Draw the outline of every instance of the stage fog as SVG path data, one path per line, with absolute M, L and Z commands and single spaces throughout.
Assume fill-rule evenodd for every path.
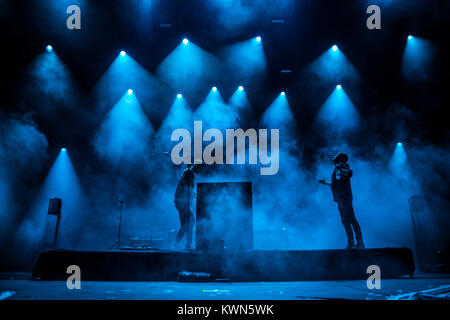
M 58 197 L 63 201 L 58 248 L 107 249 L 117 240 L 120 210 L 119 199 L 124 199 L 121 234 L 122 241 L 133 239 L 155 240 L 164 248 L 171 248 L 180 223 L 174 203 L 174 194 L 185 165 L 174 165 L 168 155 L 177 142 L 170 140 L 173 130 L 184 128 L 193 133 L 193 121 L 202 121 L 204 130 L 219 129 L 225 138 L 227 129 L 279 129 L 279 172 L 274 175 L 260 175 L 261 164 L 216 164 L 203 166 L 195 182 L 251 182 L 254 249 L 341 249 L 346 247 L 346 236 L 329 187 L 318 183 L 319 178 L 330 180 L 333 169 L 332 157 L 339 151 L 347 152 L 353 173 L 352 184 L 355 212 L 363 233 L 366 247 L 415 247 L 413 227 L 408 199 L 414 195 L 424 196 L 425 210 L 417 222 L 420 228 L 420 241 L 433 250 L 448 250 L 449 208 L 448 134 L 440 139 L 428 135 L 429 127 L 421 128 L 422 114 L 411 110 L 411 105 L 432 109 L 442 104 L 438 99 L 431 99 L 439 70 L 435 62 L 440 57 L 432 40 L 398 34 L 392 35 L 388 42 L 396 54 L 395 63 L 413 65 L 415 70 L 389 70 L 393 62 L 372 60 L 361 61 L 356 40 L 335 42 L 328 32 L 316 39 L 309 34 L 295 34 L 288 18 L 275 32 L 257 25 L 267 11 L 281 14 L 298 9 L 294 0 L 267 8 L 261 5 L 238 5 L 238 16 L 229 17 L 222 1 L 212 1 L 206 11 L 208 23 L 217 23 L 217 28 L 204 27 L 202 36 L 195 36 L 195 30 L 168 33 L 162 25 L 152 38 L 137 7 L 123 4 L 122 11 L 130 9 L 129 16 L 120 15 L 118 25 L 127 24 L 127 32 L 118 33 L 119 43 L 113 37 L 105 18 L 92 33 L 83 28 L 77 37 L 67 31 L 53 31 L 27 52 L 15 77 L 11 77 L 7 99 L 0 104 L 0 269 L 29 271 L 45 236 L 49 198 Z M 229 217 L 240 214 L 239 204 L 227 203 Z M 381 50 L 376 42 L 367 44 L 367 51 Z M 93 9 L 85 15 L 86 21 L 100 12 Z M 404 84 L 395 89 L 407 94 L 396 94 L 392 88 L 404 79 Z M 307 17 L 308 6 L 302 6 L 302 17 Z M 414 78 L 412 71 L 426 76 Z M 151 40 L 162 44 L 149 47 Z M 220 12 L 214 20 L 209 13 Z M 370 72 L 383 74 L 369 78 Z M 292 40 L 282 44 L 280 38 Z

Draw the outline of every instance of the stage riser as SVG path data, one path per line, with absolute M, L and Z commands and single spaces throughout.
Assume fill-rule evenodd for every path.
M 385 249 L 345 250 L 285 251 L 250 251 L 228 252 L 223 255 L 209 254 L 197 252 L 150 251 L 83 251 L 53 250 L 41 254 L 33 270 L 33 276 L 43 279 L 62 280 L 67 279 L 66 269 L 70 265 L 78 265 L 81 269 L 82 280 L 103 281 L 176 281 L 178 273 L 184 270 L 196 272 L 204 272 L 216 274 L 234 281 L 283 281 L 368 279 L 366 271 L 369 265 L 379 265 L 382 278 L 394 278 L 406 275 L 412 275 L 414 271 L 413 255 L 410 249 L 404 248 L 383 248 Z

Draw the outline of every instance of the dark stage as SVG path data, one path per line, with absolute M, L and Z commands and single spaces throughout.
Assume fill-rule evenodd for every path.
M 90 281 L 177 281 L 180 271 L 201 272 L 212 274 L 210 281 L 221 280 L 245 282 L 254 281 L 312 281 L 368 279 L 367 267 L 371 265 L 378 265 L 383 271 L 383 279 L 398 278 L 402 276 L 414 276 L 414 263 L 411 250 L 403 248 L 398 249 L 386 248 L 383 249 L 347 250 L 297 251 L 245 251 L 225 253 L 221 255 L 204 253 L 197 251 L 190 252 L 176 251 L 150 251 L 146 250 L 136 251 L 129 250 L 113 251 L 77 251 L 61 250 L 49 251 L 41 254 L 33 270 L 33 276 L 45 280 L 67 280 L 67 268 L 71 265 L 78 265 L 83 271 L 83 279 Z
M 450 1 L 395 0 L 0 0 L 0 249 L 0 300 L 73 299 L 85 299 L 349 299 L 361 300 L 448 299 L 450 264 L 450 129 L 447 112 L 450 104 L 449 57 Z

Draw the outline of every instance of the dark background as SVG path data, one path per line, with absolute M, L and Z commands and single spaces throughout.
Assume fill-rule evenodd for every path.
M 5 112 L 27 112 L 23 97 L 16 95 L 23 73 L 36 56 L 40 54 L 50 42 L 74 77 L 82 92 L 87 95 L 120 49 L 124 49 L 151 73 L 185 35 L 205 50 L 212 51 L 216 48 L 259 35 L 263 38 L 270 76 L 262 89 L 254 90 L 249 85 L 246 91 L 253 106 L 261 112 L 281 89 L 288 91 L 291 105 L 300 129 L 307 133 L 316 111 L 309 106 L 325 99 L 329 92 L 318 93 L 311 84 L 297 80 L 300 70 L 335 43 L 344 52 L 362 76 L 359 87 L 350 89 L 349 96 L 359 97 L 357 103 L 363 116 L 373 118 L 371 130 L 387 141 L 395 140 L 392 129 L 400 120 L 413 135 L 437 144 L 448 142 L 448 128 L 443 106 L 448 105 L 449 95 L 446 80 L 449 52 L 446 28 L 449 19 L 445 13 L 449 6 L 447 1 L 405 1 L 394 5 L 391 1 L 373 1 L 369 3 L 381 5 L 382 12 L 382 29 L 373 31 L 366 29 L 366 4 L 360 1 L 295 1 L 290 10 L 274 10 L 275 5 L 268 5 L 263 14 L 245 24 L 245 28 L 236 28 L 228 32 L 214 25 L 216 12 L 200 0 L 180 1 L 152 1 L 144 23 L 135 18 L 137 7 L 132 11 L 133 1 L 91 1 L 82 15 L 82 30 L 70 31 L 65 28 L 66 13 L 56 15 L 50 1 L 10 1 L 3 5 L 1 20 L 1 62 L 2 73 L 0 89 L 3 97 L 1 105 Z M 406 38 L 410 34 L 428 39 L 439 46 L 429 80 L 415 85 L 405 84 L 401 77 L 400 66 Z M 77 144 L 68 137 L 53 136 L 47 136 L 51 147 L 63 144 Z M 394 104 L 400 104 L 413 112 L 411 118 L 395 114 Z M 45 132 L 53 125 L 40 118 L 37 125 Z M 190 97 L 194 107 L 204 97 Z M 231 83 L 225 90 L 230 95 L 237 84 Z M 283 24 L 272 23 L 271 19 L 285 19 Z M 67 121 L 70 115 L 60 114 L 61 121 Z M 293 70 L 290 74 L 279 73 L 283 69 Z M 159 26 L 165 23 L 171 23 L 170 29 Z M 252 1 L 240 1 L 251 6 Z
M 82 7 L 82 30 L 68 31 L 65 26 L 65 5 L 53 6 L 51 1 L 1 1 L 0 28 L 1 112 L 2 119 L 25 116 L 32 117 L 39 131 L 46 135 L 50 159 L 38 172 L 21 169 L 15 177 L 14 197 L 18 205 L 16 222 L 23 216 L 62 146 L 70 147 L 73 164 L 91 161 L 92 167 L 101 170 L 102 164 L 93 159 L 90 140 L 99 124 L 89 116 L 95 107 L 87 101 L 92 88 L 122 48 L 150 72 L 154 72 L 163 59 L 186 37 L 205 50 L 213 52 L 220 47 L 261 35 L 268 64 L 269 77 L 258 88 L 246 83 L 246 92 L 258 117 L 282 89 L 288 92 L 290 105 L 303 140 L 302 165 L 313 168 L 316 156 L 315 151 L 326 144 L 320 134 L 314 131 L 311 125 L 321 102 L 325 100 L 329 92 L 301 77 L 301 70 L 332 45 L 337 44 L 360 73 L 358 85 L 342 83 L 348 95 L 352 97 L 363 118 L 368 119 L 364 131 L 349 143 L 361 154 L 371 154 L 374 139 L 381 145 L 392 145 L 400 140 L 406 143 L 424 144 L 448 150 L 450 136 L 446 109 L 449 104 L 450 92 L 447 81 L 449 68 L 448 19 L 450 5 L 448 1 L 355 1 L 347 0 L 293 1 L 288 10 L 274 1 L 256 5 L 249 1 L 239 1 L 244 6 L 254 8 L 255 16 L 238 27 L 226 29 L 216 23 L 220 10 L 207 5 L 208 1 L 194 0 L 147 1 L 149 11 L 143 15 L 136 2 L 123 0 L 95 0 Z M 54 109 L 51 117 L 32 108 L 34 101 L 21 94 L 25 75 L 30 64 L 45 48 L 50 43 L 76 81 L 81 96 L 75 108 Z M 400 67 L 406 39 L 409 34 L 432 41 L 437 49 L 427 81 L 407 83 L 403 80 Z M 366 27 L 366 9 L 369 4 L 379 4 L 382 12 L 382 29 L 370 31 Z M 425 188 L 426 194 L 440 194 L 444 200 L 448 194 L 448 166 L 435 168 L 447 185 L 428 183 Z M 149 116 L 154 127 L 158 128 L 168 111 L 171 99 L 168 92 L 167 108 Z M 230 96 L 236 88 L 236 82 L 224 76 L 219 84 L 225 96 Z M 186 97 L 193 106 L 198 106 L 205 96 L 194 95 Z M 448 221 L 448 197 L 442 209 L 443 221 Z M 285 19 L 283 24 L 273 23 L 271 19 Z M 292 73 L 280 73 L 281 69 L 291 69 Z M 159 26 L 170 23 L 170 29 Z

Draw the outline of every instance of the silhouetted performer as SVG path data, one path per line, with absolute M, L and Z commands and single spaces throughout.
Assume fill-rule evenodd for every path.
M 332 174 L 331 183 L 328 183 L 322 180 L 320 182 L 331 186 L 331 188 L 334 200 L 338 205 L 338 209 L 340 213 L 343 226 L 344 226 L 348 241 L 347 249 L 351 249 L 355 248 L 353 233 L 354 230 L 357 242 L 356 248 L 361 249 L 365 248 L 362 237 L 361 229 L 355 215 L 352 203 L 353 197 L 351 187 L 351 179 L 353 172 L 347 162 L 349 157 L 344 153 L 340 151 L 333 159 L 335 166 Z
M 194 189 L 195 183 L 195 175 L 198 171 L 201 166 L 196 164 L 194 165 L 188 165 L 184 171 L 176 189 L 174 202 L 179 214 L 180 222 L 181 225 L 176 238 L 177 245 L 186 234 L 186 248 L 191 250 L 192 246 L 192 240 L 194 224 L 194 218 L 193 213 L 191 209 L 194 199 L 196 193 Z

